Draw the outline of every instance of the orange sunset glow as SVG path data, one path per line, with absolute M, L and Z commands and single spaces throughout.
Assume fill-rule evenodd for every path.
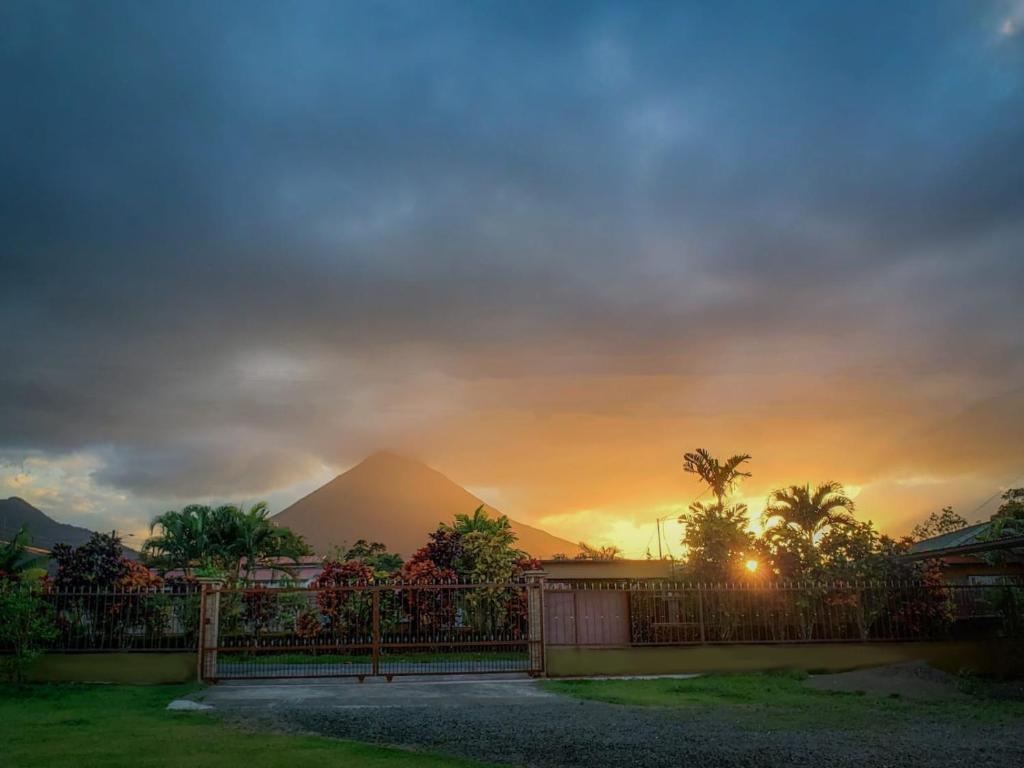
M 22 108 L 9 121 L 2 253 L 5 374 L 0 379 L 0 495 L 19 496 L 66 523 L 145 536 L 154 514 L 193 501 L 265 501 L 277 512 L 381 449 L 428 464 L 502 513 L 571 541 L 616 546 L 633 558 L 661 551 L 680 555 L 679 516 L 705 489 L 682 469 L 682 454 L 701 446 L 715 455 L 750 453 L 750 476 L 734 490 L 756 531 L 767 494 L 779 486 L 837 480 L 856 501 L 856 516 L 895 536 L 948 504 L 970 520 L 986 519 L 1024 471 L 1024 389 L 1021 194 L 1021 51 L 1016 16 L 965 10 L 958 22 L 893 20 L 894 37 L 915 28 L 907 47 L 834 49 L 819 33 L 797 34 L 803 53 L 776 41 L 771 30 L 805 22 L 768 15 L 760 22 L 643 13 L 623 6 L 607 13 L 550 13 L 538 37 L 529 12 L 455 23 L 444 13 L 377 29 L 369 20 L 305 25 L 281 8 L 247 21 L 234 44 L 221 46 L 216 30 L 202 41 L 173 13 L 96 16 L 57 24 L 30 9 L 12 29 L 4 84 Z M 844 35 L 875 34 L 873 23 L 839 13 Z M 192 41 L 195 69 L 179 67 L 177 39 Z M 149 29 L 168 45 L 159 55 L 144 46 Z M 88 92 L 88 104 L 61 96 Z M 446 46 L 429 43 L 444 28 Z

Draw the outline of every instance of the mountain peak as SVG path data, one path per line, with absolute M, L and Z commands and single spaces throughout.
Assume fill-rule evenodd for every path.
M 418 460 L 385 450 L 373 453 L 362 461 L 276 515 L 275 520 L 302 535 L 317 552 L 325 553 L 335 546 L 350 545 L 359 539 L 379 541 L 406 558 L 427 542 L 427 534 L 460 513 L 470 514 L 482 504 L 494 515 L 498 511 L 440 472 Z M 512 520 L 512 527 L 519 538 L 519 547 L 537 557 L 547 557 L 560 552 L 570 554 L 578 549 L 573 543 Z
M 385 466 L 393 468 L 410 467 L 427 467 L 422 461 L 388 450 L 378 450 L 366 457 L 351 469 L 356 469 L 360 467 L 374 467 Z
M 55 521 L 42 511 L 20 497 L 11 497 L 5 500 L 0 500 L 0 539 L 13 536 L 23 525 L 30 536 L 30 544 L 47 549 L 59 543 L 65 543 L 74 546 L 79 546 L 89 540 L 93 532 L 85 528 Z M 126 555 L 134 557 L 135 553 L 129 547 L 123 547 Z

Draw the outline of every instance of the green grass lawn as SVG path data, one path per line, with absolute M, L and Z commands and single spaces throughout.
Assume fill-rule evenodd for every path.
M 194 686 L 41 685 L 18 689 L 0 686 L 0 766 L 14 768 L 173 768 L 227 768 L 232 765 L 268 768 L 301 766 L 371 768 L 471 768 L 482 764 L 396 749 L 312 737 L 245 731 L 222 724 L 217 718 L 203 713 L 169 712 L 164 709 L 168 701 L 188 693 Z
M 999 700 L 984 696 L 984 683 L 974 683 L 975 695 L 962 700 L 926 701 L 814 690 L 802 684 L 807 675 L 800 673 L 767 673 L 743 675 L 716 675 L 685 679 L 546 681 L 542 684 L 551 691 L 583 699 L 633 706 L 677 708 L 696 712 L 716 712 L 734 717 L 739 725 L 749 730 L 785 730 L 815 728 L 837 728 L 846 730 L 877 726 L 881 717 L 893 722 L 908 722 L 919 717 L 946 718 L 960 722 L 1024 722 L 1024 702 Z

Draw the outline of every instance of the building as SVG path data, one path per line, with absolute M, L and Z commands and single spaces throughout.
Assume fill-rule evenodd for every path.
M 941 566 L 944 580 L 951 584 L 989 585 L 1008 583 L 1024 583 L 1024 536 L 1014 535 L 995 538 L 989 538 L 993 523 L 989 521 L 965 527 L 956 531 L 925 539 L 914 544 L 905 559 L 913 561 L 920 560 L 937 560 Z
M 296 558 L 279 557 L 268 563 L 264 563 L 247 573 L 244 565 L 239 567 L 238 578 L 251 586 L 272 587 L 308 587 L 323 572 L 323 559 L 315 555 Z M 171 569 L 162 575 L 166 578 L 180 578 L 184 576 L 182 569 Z
M 674 562 L 670 560 L 629 560 L 625 559 L 601 560 L 550 559 L 540 560 L 542 570 L 545 571 L 549 580 L 606 580 L 639 579 L 647 580 L 656 579 L 672 580 L 674 571 Z

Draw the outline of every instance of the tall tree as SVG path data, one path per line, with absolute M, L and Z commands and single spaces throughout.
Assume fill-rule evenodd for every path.
M 311 553 L 302 538 L 286 527 L 279 527 L 270 520 L 270 512 L 266 502 L 258 502 L 250 508 L 227 506 L 219 508 L 222 518 L 218 520 L 217 538 L 219 546 L 223 551 L 229 568 L 242 567 L 247 581 L 254 569 L 265 564 L 278 565 L 277 560 L 281 558 L 297 561 L 299 557 Z
M 916 540 L 921 540 L 960 530 L 968 525 L 968 521 L 954 511 L 951 506 L 946 506 L 939 512 L 933 512 L 923 521 L 914 526 L 911 536 Z
M 743 504 L 724 506 L 717 503 L 704 504 L 698 501 L 690 505 L 688 512 L 680 516 L 679 521 L 685 526 L 682 542 L 687 551 L 686 567 L 692 580 L 706 582 L 724 582 L 736 580 L 740 574 L 745 561 L 754 548 L 754 536 L 748 529 L 747 507 Z
M 698 476 L 708 487 L 714 495 L 719 507 L 724 507 L 725 498 L 742 478 L 751 476 L 750 472 L 741 471 L 739 467 L 751 459 L 749 454 L 741 454 L 732 456 L 723 463 L 713 456 L 706 449 L 697 449 L 696 451 L 684 454 L 684 471 Z
M 846 496 L 842 485 L 834 480 L 820 484 L 812 490 L 810 485 L 795 485 L 773 491 L 769 496 L 762 518 L 767 536 L 779 528 L 787 528 L 801 536 L 812 546 L 823 533 L 831 528 L 849 524 L 853 521 L 854 502 Z
M 1003 502 L 993 516 L 993 519 L 1000 518 L 1024 521 L 1024 488 L 1011 488 L 1004 492 L 1001 497 Z
M 1024 535 L 1024 488 L 1011 488 L 1004 492 L 1001 497 L 1003 502 L 991 518 L 992 524 L 985 538 L 997 538 Z M 1000 559 L 1006 556 L 1001 554 Z
M 150 536 L 143 545 L 142 553 L 152 565 L 166 569 L 180 568 L 187 576 L 191 576 L 194 567 L 212 568 L 219 553 L 215 553 L 213 532 L 214 524 L 212 507 L 194 504 L 186 506 L 179 511 L 171 510 L 156 517 L 150 527 Z
M 384 578 L 395 575 L 402 568 L 403 560 L 401 556 L 396 553 L 389 552 L 387 546 L 380 542 L 369 542 L 364 539 L 359 539 L 350 547 L 341 552 L 341 560 L 346 562 L 357 561 L 362 562 L 370 566 L 377 578 Z
M 270 512 L 265 503 L 261 502 L 247 510 L 233 505 L 222 505 L 214 508 L 204 505 L 188 505 L 180 511 L 169 511 L 157 517 L 151 527 L 152 536 L 143 545 L 143 553 L 151 564 L 164 568 L 180 568 L 189 576 L 195 568 L 217 569 L 233 574 L 243 567 L 246 577 L 257 567 L 268 565 L 284 567 L 276 561 L 280 558 L 295 559 L 310 552 L 302 538 L 287 528 L 276 526 L 270 519 Z
M 120 538 L 114 533 L 109 534 L 93 533 L 86 543 L 78 547 L 62 544 L 55 545 L 52 549 L 52 557 L 57 567 L 55 583 L 60 589 L 110 589 L 120 586 L 123 579 L 129 571 L 128 561 L 124 559 Z

